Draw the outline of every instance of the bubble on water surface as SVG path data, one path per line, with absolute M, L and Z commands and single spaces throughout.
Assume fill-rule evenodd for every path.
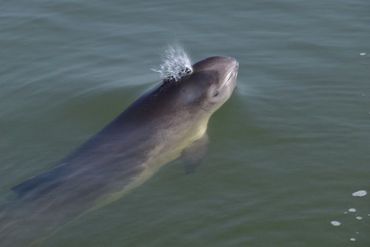
M 329 222 L 334 226 L 340 226 L 341 224 L 341 222 L 337 221 L 334 220 L 334 221 Z
M 350 208 L 349 207 L 348 212 L 352 212 L 353 213 L 357 211 L 355 208 Z
M 362 197 L 367 195 L 367 191 L 363 190 L 359 190 L 359 191 L 354 192 L 353 191 L 352 196 L 357 197 Z

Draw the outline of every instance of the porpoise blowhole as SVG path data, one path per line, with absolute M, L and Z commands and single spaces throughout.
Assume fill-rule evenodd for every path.
M 159 73 L 162 80 L 165 81 L 172 81 L 176 82 L 185 76 L 190 75 L 193 71 L 192 64 L 190 59 L 188 55 L 181 46 L 175 45 L 177 46 L 170 46 L 166 49 L 164 53 L 162 62 L 158 69 L 151 69 L 154 71 Z

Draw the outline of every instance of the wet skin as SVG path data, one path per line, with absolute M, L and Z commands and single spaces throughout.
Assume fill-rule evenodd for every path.
M 227 101 L 235 88 L 238 68 L 238 63 L 235 59 L 227 57 L 210 57 L 193 65 L 193 73 L 182 78 L 178 81 L 170 80 L 165 80 L 156 88 L 140 97 L 114 120 L 79 148 L 60 162 L 51 170 L 36 176 L 14 187 L 13 190 L 17 195 L 14 201 L 10 203 L 15 208 L 21 208 L 25 224 L 35 223 L 46 224 L 52 228 L 78 216 L 83 212 L 99 205 L 104 205 L 119 198 L 147 180 L 162 166 L 179 157 L 195 143 L 205 137 L 208 122 L 212 114 Z M 3 222 L 0 218 L 0 241 L 2 236 L 1 229 Z M 17 213 L 13 218 L 20 217 Z

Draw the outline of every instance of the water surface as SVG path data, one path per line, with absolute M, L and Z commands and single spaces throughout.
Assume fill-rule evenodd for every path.
M 129 195 L 103 209 L 93 212 L 70 224 L 45 242 L 43 246 L 280 246 L 370 246 L 370 196 L 353 197 L 352 193 L 359 190 L 370 191 L 370 2 L 365 0 L 289 1 L 194 1 L 116 1 L 68 1 L 21 0 L 17 1 L 3 1 L 0 16 L 0 134 L 0 197 L 4 202 L 12 186 L 47 169 L 98 131 L 122 111 L 137 97 L 158 82 L 159 76 L 150 69 L 159 65 L 161 55 L 167 44 L 182 43 L 195 61 L 214 55 L 236 56 L 240 64 L 237 90 L 230 101 L 212 118 L 209 128 L 211 143 L 209 153 L 203 165 L 193 175 L 185 175 L 180 162 L 174 162 L 164 168 L 149 181 Z M 333 226 L 330 221 L 339 221 L 341 226 Z M 355 208 L 357 212 L 348 212 L 348 208 Z

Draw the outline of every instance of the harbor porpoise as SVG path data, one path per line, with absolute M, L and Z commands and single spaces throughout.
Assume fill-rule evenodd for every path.
M 119 198 L 147 180 L 162 166 L 205 143 L 207 126 L 211 115 L 229 99 L 235 87 L 238 70 L 238 62 L 233 58 L 229 57 L 213 56 L 200 61 L 189 67 L 177 68 L 164 76 L 160 85 L 140 97 L 110 123 L 94 136 L 48 171 L 33 177 L 13 187 L 14 197 L 0 213 L 0 242 L 2 247 L 17 246 L 34 246 L 39 239 L 53 231 L 59 226 L 68 222 L 89 210 L 106 204 Z

